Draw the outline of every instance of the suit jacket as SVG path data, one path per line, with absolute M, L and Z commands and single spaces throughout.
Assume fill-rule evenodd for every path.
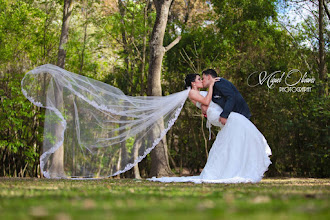
M 213 89 L 212 100 L 213 102 L 218 104 L 223 110 L 223 112 L 219 116 L 227 119 L 231 111 L 239 113 L 243 115 L 247 118 L 250 119 L 251 115 L 249 108 L 247 104 L 242 96 L 234 85 L 229 81 L 225 79 L 221 78 L 220 81 L 216 82 L 214 85 Z

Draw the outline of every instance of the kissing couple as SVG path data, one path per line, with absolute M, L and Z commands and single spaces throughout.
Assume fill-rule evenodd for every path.
M 208 123 L 221 128 L 210 150 L 206 165 L 199 176 L 150 178 L 151 181 L 169 182 L 222 183 L 245 183 L 250 182 L 255 183 L 260 181 L 271 163 L 269 157 L 271 154 L 271 150 L 262 134 L 250 120 L 251 114 L 247 104 L 238 90 L 231 82 L 223 78 L 218 78 L 215 70 L 208 69 L 202 72 L 203 79 L 197 74 L 188 74 L 185 79 L 186 88 L 190 89 L 188 97 L 202 112 L 207 119 Z M 208 92 L 204 91 L 198 91 L 203 88 L 208 88 Z

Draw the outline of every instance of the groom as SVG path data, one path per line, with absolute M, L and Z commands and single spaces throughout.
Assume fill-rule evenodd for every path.
M 214 84 L 212 97 L 212 101 L 220 106 L 223 110 L 220 116 L 219 120 L 224 126 L 230 113 L 231 112 L 235 112 L 239 113 L 243 115 L 250 120 L 251 114 L 249 108 L 247 104 L 242 96 L 234 85 L 230 82 L 224 78 L 220 78 L 220 80 Z M 212 69 L 207 69 L 202 72 L 203 78 L 203 84 L 204 88 L 209 86 L 211 82 L 211 77 L 213 78 L 217 77 L 216 71 Z

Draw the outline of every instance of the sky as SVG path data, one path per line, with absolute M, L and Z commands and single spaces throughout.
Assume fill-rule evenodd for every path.
M 308 16 L 312 16 L 311 10 L 312 11 L 316 11 L 314 12 L 318 13 L 318 5 L 309 1 L 304 1 L 301 3 L 295 3 L 300 1 L 299 0 L 291 1 L 287 1 L 289 6 L 285 7 L 280 7 L 281 3 L 283 3 L 283 0 L 281 0 L 277 11 L 279 16 L 278 15 L 279 22 L 287 28 L 291 33 L 295 33 L 296 31 L 294 28 L 297 24 L 304 23 Z M 313 45 L 317 44 L 317 39 L 316 37 L 310 41 L 305 40 L 307 41 L 303 42 L 303 44 L 309 47 L 313 47 Z M 330 25 L 325 25 L 325 29 L 329 30 L 330 26 Z M 315 24 L 310 24 L 310 25 L 315 27 Z M 330 4 L 328 3 L 327 4 L 329 9 Z M 318 31 L 316 30 L 315 34 L 317 35 Z M 325 16 L 325 19 L 327 19 L 327 16 Z M 319 2 L 315 0 L 314 2 Z
M 308 9 L 318 11 L 318 6 L 309 1 L 306 1 L 302 3 L 295 3 L 292 1 L 288 1 L 288 7 L 282 8 L 284 7 L 280 7 L 278 8 L 278 12 L 280 19 L 280 21 L 286 23 L 286 25 L 289 20 L 292 25 L 295 25 L 304 21 L 304 17 L 305 19 L 312 14 L 311 13 Z

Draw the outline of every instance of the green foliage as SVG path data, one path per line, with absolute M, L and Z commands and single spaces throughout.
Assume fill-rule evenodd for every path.
M 164 95 L 182 91 L 184 86 L 183 79 L 187 73 L 200 72 L 207 68 L 214 68 L 222 76 L 233 82 L 247 101 L 253 114 L 252 121 L 265 136 L 273 152 L 271 165 L 266 175 L 322 177 L 329 177 L 329 136 L 328 132 L 329 112 L 329 98 L 320 94 L 324 83 L 318 79 L 317 46 L 314 34 L 318 25 L 297 24 L 297 33 L 289 33 L 281 27 L 277 21 L 276 4 L 282 4 L 279 0 L 211 0 L 212 7 L 203 16 L 197 17 L 188 24 L 178 19 L 180 13 L 187 13 L 182 10 L 172 10 L 164 39 L 164 46 L 170 44 L 178 35 L 182 36 L 181 42 L 167 52 L 163 63 L 162 80 L 162 90 Z M 56 63 L 61 26 L 63 1 L 43 0 L 39 1 L 25 0 L 14 1 L 0 0 L 0 120 L 2 124 L 0 128 L 0 176 L 37 176 L 40 150 L 42 145 L 44 111 L 32 105 L 21 93 L 20 82 L 25 72 L 36 66 L 47 63 Z M 66 69 L 116 86 L 129 95 L 145 95 L 149 58 L 149 39 L 156 13 L 153 8 L 144 1 L 123 1 L 125 6 L 122 11 L 113 9 L 102 1 L 75 1 L 69 31 L 69 39 L 67 45 Z M 167 135 L 170 163 L 174 171 L 180 174 L 187 171 L 191 174 L 198 174 L 204 166 L 207 159 L 207 154 L 218 131 L 213 127 L 212 140 L 207 142 L 208 132 L 198 109 L 188 100 L 177 121 Z M 265 85 L 250 88 L 246 82 L 250 73 L 266 71 L 270 73 L 276 71 L 287 72 L 293 69 L 297 69 L 317 79 L 315 83 L 306 85 L 312 87 L 312 91 L 304 93 L 286 93 L 277 91 L 279 86 L 286 86 L 283 82 L 271 90 Z M 150 168 L 150 156 L 139 164 L 142 176 L 147 176 Z M 326 43 L 326 61 L 330 59 L 328 47 Z M 308 39 L 315 46 L 309 47 L 305 43 Z M 51 141 L 55 138 L 45 134 L 45 138 Z M 314 19 L 308 16 L 307 21 L 314 24 Z M 129 140 L 126 146 L 131 146 L 135 140 Z M 105 158 L 99 163 L 108 163 Z M 327 43 L 329 37 L 325 34 Z M 325 25 L 329 23 L 325 18 Z M 64 115 L 69 118 L 73 115 Z M 70 138 L 68 132 L 66 138 Z
M 20 80 L 14 79 L 10 76 L 6 74 L 4 78 L 0 80 L 0 95 L 1 99 L 0 120 L 3 124 L 0 128 L 0 138 L 1 136 L 0 149 L 1 160 L 0 167 L 3 175 L 7 176 L 35 176 L 38 171 L 39 157 L 40 148 L 39 147 L 42 140 L 42 131 L 43 133 L 42 122 L 43 118 L 42 111 L 36 107 L 24 97 L 20 89 Z M 7 78 L 12 78 L 7 85 L 6 81 Z M 19 75 L 15 73 L 16 77 Z
M 94 24 L 98 29 L 95 35 L 105 45 L 112 45 L 113 49 L 109 55 L 108 59 L 112 61 L 112 65 L 111 73 L 106 77 L 105 81 L 122 89 L 125 94 L 132 95 L 146 95 L 146 85 L 148 62 L 148 38 L 152 30 L 153 22 L 155 19 L 155 12 L 151 10 L 150 6 L 146 5 L 146 1 L 125 1 L 125 5 L 121 12 L 120 11 L 99 16 L 97 20 Z M 101 56 L 105 56 L 104 52 Z
M 45 1 L 36 7 L 33 1 L 0 1 L 0 23 L 0 88 L 1 105 L 0 114 L 2 125 L 0 129 L 0 157 L 1 159 L 0 168 L 2 176 L 37 176 L 39 172 L 39 154 L 42 141 L 43 125 L 43 110 L 36 107 L 23 96 L 20 83 L 24 75 L 25 71 L 44 62 L 51 62 L 56 51 L 57 31 L 58 26 L 53 22 L 56 18 L 56 4 Z M 48 8 L 52 8 L 51 12 Z

